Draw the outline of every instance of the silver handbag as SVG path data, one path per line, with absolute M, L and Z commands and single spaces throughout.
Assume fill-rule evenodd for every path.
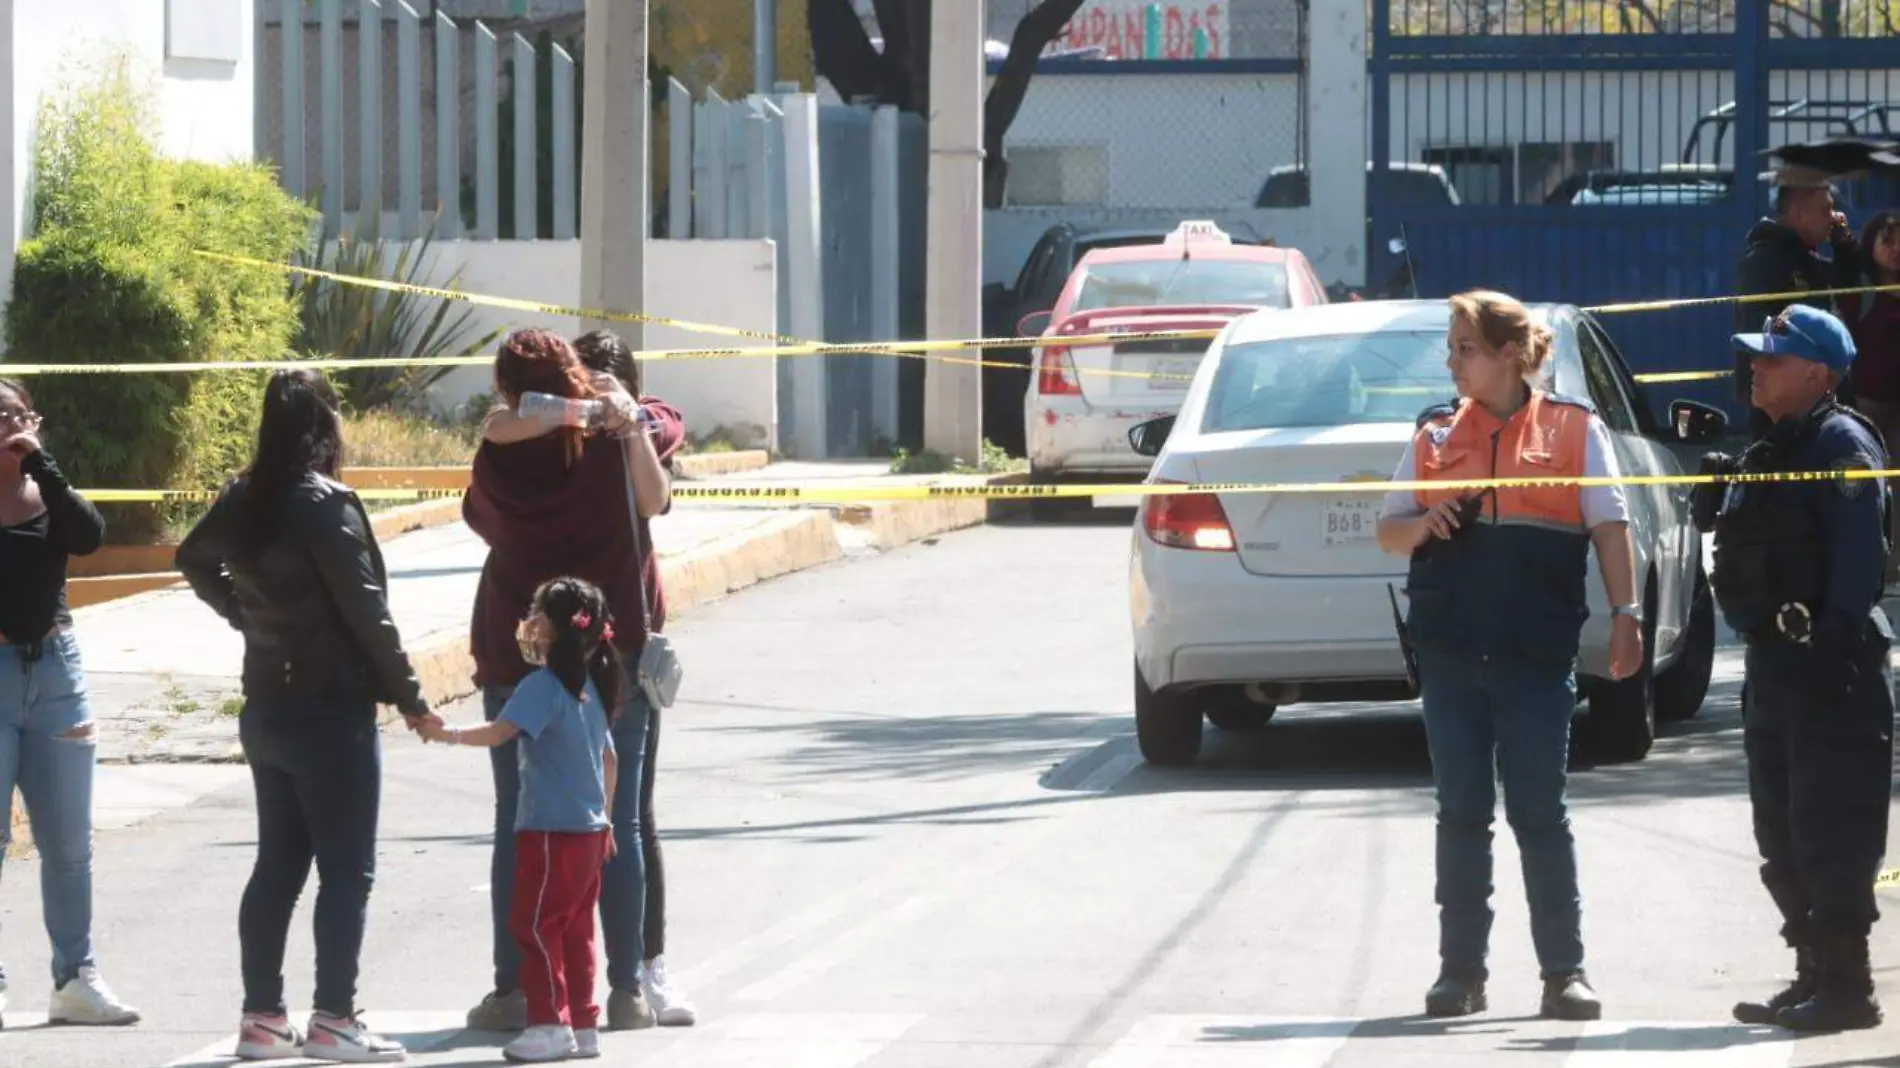
M 674 702 L 683 676 L 683 670 L 670 638 L 652 630 L 650 599 L 646 586 L 644 563 L 651 555 L 652 546 L 646 545 L 633 486 L 631 461 L 624 447 L 622 457 L 627 476 L 625 480 L 627 500 L 636 549 L 636 565 L 639 569 L 640 606 L 644 639 L 636 668 L 636 680 L 652 708 L 669 709 Z

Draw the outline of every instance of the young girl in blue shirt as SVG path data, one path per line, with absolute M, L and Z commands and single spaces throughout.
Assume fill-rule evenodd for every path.
M 510 925 L 523 954 L 520 979 L 528 1007 L 528 1028 L 503 1049 L 510 1062 L 533 1063 L 599 1056 L 595 924 L 603 867 L 614 852 L 609 817 L 618 768 L 610 729 L 626 682 L 611 645 L 613 632 L 604 594 L 597 587 L 576 578 L 558 578 L 540 585 L 516 633 L 525 659 L 539 668 L 518 684 L 498 719 L 483 726 L 427 728 L 425 735 L 453 744 L 495 748 L 519 736 L 520 793 L 515 833 L 516 861 Z

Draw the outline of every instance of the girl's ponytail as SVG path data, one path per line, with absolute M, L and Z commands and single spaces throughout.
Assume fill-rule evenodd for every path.
M 619 660 L 610 641 L 603 637 L 595 647 L 588 661 L 587 671 L 604 706 L 604 711 L 610 726 L 616 722 L 620 713 L 622 693 L 626 685 L 626 680 Z
M 615 722 L 626 682 L 612 645 L 612 622 L 603 593 L 594 585 L 572 577 L 547 581 L 536 593 L 535 604 L 553 630 L 545 665 L 573 697 L 583 698 L 587 682 L 592 680 L 609 724 Z

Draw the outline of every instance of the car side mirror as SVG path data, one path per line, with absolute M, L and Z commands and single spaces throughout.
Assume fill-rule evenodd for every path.
M 1177 415 L 1165 415 L 1136 424 L 1128 432 L 1128 440 L 1136 454 L 1147 457 L 1155 457 L 1161 452 L 1176 422 Z
M 1030 313 L 1022 318 L 1017 325 L 1017 335 L 1024 338 L 1039 337 L 1046 331 L 1052 321 L 1053 311 L 1039 311 Z
M 1689 400 L 1679 399 L 1672 402 L 1670 408 L 1671 425 L 1678 441 L 1695 442 L 1706 441 L 1721 437 L 1727 431 L 1728 419 L 1726 413 L 1709 405 Z

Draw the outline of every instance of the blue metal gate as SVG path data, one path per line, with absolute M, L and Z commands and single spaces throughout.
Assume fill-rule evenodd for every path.
M 1589 305 L 1730 294 L 1747 232 L 1769 206 L 1762 153 L 1777 144 L 1854 131 L 1887 131 L 1890 104 L 1900 111 L 1900 42 L 1875 5 L 1830 5 L 1824 0 L 1717 0 L 1651 5 L 1556 0 L 1526 14 L 1516 5 L 1465 5 L 1427 0 L 1372 0 L 1368 284 L 1389 278 L 1409 255 L 1420 296 L 1441 296 L 1476 285 L 1500 289 L 1525 299 Z M 1636 373 L 1727 369 L 1736 309 L 1720 305 L 1605 315 L 1604 324 Z M 1687 396 L 1742 413 L 1728 380 L 1652 387 L 1649 400 L 1659 414 L 1670 398 Z M 1846 189 L 1841 198 L 1856 225 L 1887 203 L 1868 203 L 1867 190 Z M 1393 238 L 1404 238 L 1404 254 L 1387 249 Z

